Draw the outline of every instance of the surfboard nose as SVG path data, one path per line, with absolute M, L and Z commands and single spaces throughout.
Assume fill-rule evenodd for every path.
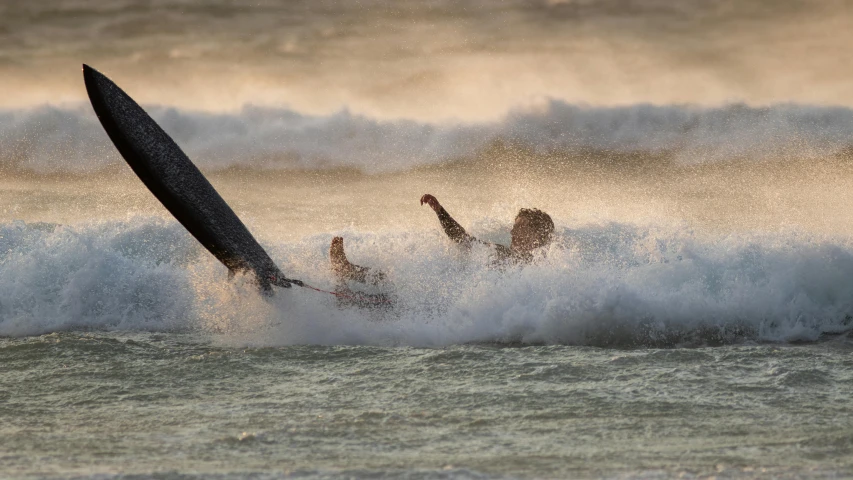
M 100 74 L 97 71 L 88 65 L 84 63 L 83 65 L 82 63 L 82 69 L 84 77 L 84 83 L 88 84 L 91 78 L 92 79 L 96 74 Z

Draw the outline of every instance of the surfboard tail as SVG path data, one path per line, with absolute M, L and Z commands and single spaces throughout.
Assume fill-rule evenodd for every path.
M 96 70 L 83 64 L 84 81 L 91 104 L 103 127 L 121 155 L 143 183 L 161 203 L 201 244 L 233 273 L 252 272 L 262 292 L 271 292 L 273 286 L 288 288 L 299 281 L 287 279 L 239 218 L 200 171 L 166 132 L 127 94 L 111 80 Z

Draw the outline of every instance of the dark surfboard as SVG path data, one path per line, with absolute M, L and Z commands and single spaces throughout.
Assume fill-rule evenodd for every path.
M 250 272 L 254 274 L 262 291 L 269 292 L 272 286 L 288 287 L 299 282 L 287 279 L 237 216 L 198 169 L 178 146 L 136 102 L 108 78 L 85 64 L 83 70 L 85 83 L 91 103 L 102 125 L 120 153 L 132 169 L 151 192 L 196 239 L 233 273 Z

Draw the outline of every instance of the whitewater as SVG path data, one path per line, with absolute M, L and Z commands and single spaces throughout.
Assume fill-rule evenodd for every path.
M 20 222 L 3 225 L 2 335 L 15 337 L 73 330 L 207 332 L 231 344 L 260 346 L 306 344 L 440 347 L 468 343 L 551 344 L 627 347 L 697 345 L 752 341 L 775 342 L 810 341 L 849 330 L 851 322 L 851 286 L 845 281 L 853 272 L 853 256 L 849 242 L 798 235 L 731 236 L 705 241 L 686 231 L 662 232 L 620 224 L 561 230 L 557 241 L 534 266 L 501 270 L 490 268 L 486 248 L 466 258 L 436 234 L 426 236 L 403 233 L 350 235 L 348 243 L 361 261 L 387 274 L 396 304 L 392 311 L 338 307 L 336 298 L 299 289 L 279 292 L 272 300 L 254 295 L 252 283 L 227 281 L 226 270 L 206 254 L 180 226 L 156 219 L 136 218 L 126 221 L 67 226 Z M 327 263 L 328 237 L 317 235 L 301 242 L 267 247 L 293 278 L 334 289 L 335 282 Z M 507 237 L 507 231 L 487 232 L 485 239 Z

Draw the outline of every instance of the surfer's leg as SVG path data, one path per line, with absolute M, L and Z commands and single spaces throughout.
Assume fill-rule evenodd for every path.
M 388 294 L 382 293 L 370 293 L 353 291 L 347 283 L 348 280 L 376 285 L 382 284 L 386 286 L 385 277 L 383 273 L 353 264 L 348 261 L 344 250 L 342 237 L 334 237 L 330 246 L 330 262 L 332 270 L 337 279 L 337 285 L 336 292 L 338 305 L 341 309 L 354 307 L 372 309 L 387 309 L 392 307 L 394 302 Z
M 376 284 L 385 280 L 385 275 L 377 271 L 373 271 L 369 268 L 356 265 L 349 262 L 344 251 L 343 241 L 343 237 L 334 237 L 331 242 L 329 253 L 331 269 L 339 281 L 352 280 L 363 283 L 369 283 Z
M 349 267 L 351 265 L 346 256 L 344 250 L 342 237 L 334 237 L 331 242 L 329 253 L 331 267 L 334 273 L 339 277 L 345 274 Z

